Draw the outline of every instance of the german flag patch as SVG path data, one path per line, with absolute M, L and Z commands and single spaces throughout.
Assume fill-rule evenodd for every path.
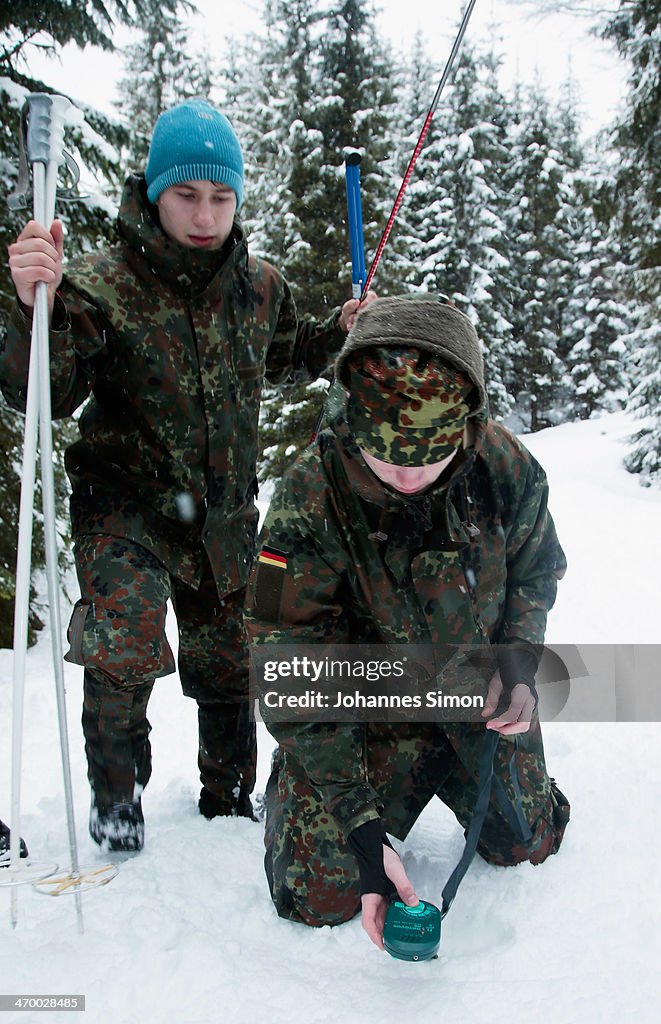
M 254 590 L 254 613 L 264 621 L 276 623 L 280 621 L 280 608 L 283 588 L 288 562 L 288 557 L 286 553 L 276 548 L 264 545 L 257 557 L 257 569 Z
M 283 552 L 275 548 L 265 545 L 262 549 L 258 556 L 258 561 L 263 564 L 273 566 L 282 569 L 287 569 L 287 555 Z

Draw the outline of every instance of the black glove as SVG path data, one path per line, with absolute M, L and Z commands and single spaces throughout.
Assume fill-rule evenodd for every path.
M 372 819 L 353 829 L 347 838 L 347 845 L 357 859 L 360 877 L 360 894 L 375 893 L 389 898 L 396 893 L 395 887 L 385 873 L 383 859 L 383 845 L 393 848 L 378 819 Z

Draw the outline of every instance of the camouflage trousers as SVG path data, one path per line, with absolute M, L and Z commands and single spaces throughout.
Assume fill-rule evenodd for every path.
M 256 760 L 255 725 L 249 720 L 247 643 L 243 621 L 243 590 L 220 599 L 208 564 L 198 590 L 183 585 L 147 550 L 125 539 L 104 535 L 78 537 L 74 551 L 81 594 L 70 621 L 68 661 L 85 666 L 83 723 L 90 784 L 98 807 L 134 800 L 148 782 L 151 772 L 150 726 L 147 717 L 147 706 L 155 678 L 175 672 L 175 659 L 165 634 L 166 604 L 171 599 L 178 625 L 178 667 L 183 693 L 197 700 L 199 733 L 198 761 L 202 785 L 229 811 L 235 805 L 240 790 L 248 795 L 254 787 Z
M 279 916 L 314 926 L 335 925 L 351 918 L 361 909 L 357 865 L 340 829 L 294 759 L 278 749 L 266 792 L 265 870 Z M 413 725 L 374 723 L 366 726 L 367 775 L 383 806 L 382 817 L 387 832 L 403 840 L 426 805 L 435 795 L 450 807 L 465 830 L 469 826 L 477 794 L 478 765 L 485 730 L 481 725 L 417 723 Z M 537 865 L 559 849 L 569 816 L 569 804 L 546 772 L 540 727 L 537 721 L 529 732 L 516 738 L 501 736 L 496 751 L 491 799 L 477 850 L 489 863 L 512 866 L 525 860 Z

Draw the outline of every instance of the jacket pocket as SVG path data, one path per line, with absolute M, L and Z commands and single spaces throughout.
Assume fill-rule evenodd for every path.
M 83 638 L 87 615 L 91 606 L 89 602 L 78 600 L 74 607 L 67 633 L 67 638 L 70 645 L 70 649 L 64 656 L 64 660 L 71 663 L 83 666 L 85 665 L 82 648 Z

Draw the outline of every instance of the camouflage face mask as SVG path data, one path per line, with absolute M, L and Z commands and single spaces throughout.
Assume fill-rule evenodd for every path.
M 441 462 L 461 446 L 467 417 L 471 409 L 470 396 L 474 387 L 465 375 L 417 348 L 376 346 L 357 351 L 346 363 L 345 381 L 350 393 L 347 411 L 348 426 L 358 445 L 379 460 L 398 466 L 421 466 Z

